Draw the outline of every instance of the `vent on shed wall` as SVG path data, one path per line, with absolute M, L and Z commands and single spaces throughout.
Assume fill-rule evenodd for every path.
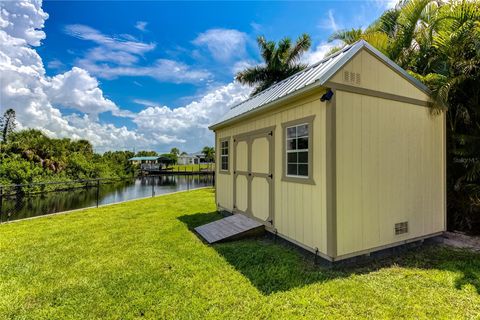
M 352 72 L 348 71 L 344 71 L 344 76 L 343 78 L 344 82 L 351 84 L 360 85 L 361 81 L 361 77 L 359 73 Z
M 400 222 L 395 224 L 395 235 L 398 235 L 408 233 L 408 222 Z

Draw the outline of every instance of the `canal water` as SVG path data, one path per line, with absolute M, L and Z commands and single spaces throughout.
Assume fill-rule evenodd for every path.
M 65 211 L 83 208 L 93 207 L 97 205 L 97 187 L 82 188 L 64 191 L 49 192 L 41 194 L 20 196 L 4 197 L 0 203 L 0 222 L 10 221 Z M 98 204 L 103 205 L 121 202 L 136 199 L 150 197 L 157 195 L 198 188 L 212 186 L 213 182 L 213 175 L 162 175 L 164 176 L 142 177 L 113 183 L 101 184 L 98 193 Z

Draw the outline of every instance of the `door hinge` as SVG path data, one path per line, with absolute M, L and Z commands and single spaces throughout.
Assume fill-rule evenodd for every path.
M 273 179 L 273 174 L 269 174 L 268 177 L 272 179 Z
M 267 134 L 270 136 L 273 136 L 273 131 L 271 131 Z

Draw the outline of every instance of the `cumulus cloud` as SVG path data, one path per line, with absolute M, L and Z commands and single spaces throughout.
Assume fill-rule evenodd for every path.
M 246 49 L 247 35 L 244 33 L 234 29 L 210 29 L 200 34 L 199 34 L 197 38 L 193 40 L 193 44 L 200 46 L 205 46 L 215 59 L 224 62 L 229 60 L 234 57 L 239 57 L 244 55 Z
M 72 70 L 49 79 L 50 81 L 45 85 L 45 90 L 52 104 L 74 109 L 90 115 L 97 115 L 104 112 L 111 111 L 113 115 L 122 116 L 127 116 L 131 114 L 126 110 L 121 110 L 110 100 L 105 98 L 102 91 L 99 87 L 98 81 L 89 75 L 88 71 L 75 67 Z
M 192 151 L 196 151 L 196 149 L 203 147 L 202 143 L 206 143 L 213 144 L 213 134 L 208 130 L 208 126 L 222 115 L 232 106 L 242 101 L 248 97 L 251 91 L 251 88 L 233 82 L 217 88 L 208 93 L 201 98 L 181 107 L 173 109 L 147 100 L 136 100 L 135 102 L 149 107 L 139 112 L 133 121 L 137 124 L 139 131 L 156 135 L 158 137 L 163 137 L 164 141 L 171 140 L 169 143 L 177 142 L 176 146 Z
M 16 110 L 20 128 L 30 127 L 40 129 L 54 137 L 88 138 L 95 146 L 104 146 L 110 148 L 123 147 L 127 145 L 147 145 L 148 140 L 142 135 L 123 127 L 116 127 L 110 124 L 100 124 L 87 115 L 73 114 L 69 116 L 64 116 L 58 106 L 64 106 L 94 115 L 107 111 L 120 114 L 124 113 L 113 102 L 105 98 L 95 79 L 89 76 L 85 70 L 76 68 L 52 78 L 46 76 L 44 66 L 41 58 L 32 46 L 38 46 L 45 37 L 44 33 L 40 30 L 48 16 L 41 8 L 41 1 L 2 1 L 0 5 L 0 70 L 1 74 L 0 87 L 0 109 L 12 108 Z

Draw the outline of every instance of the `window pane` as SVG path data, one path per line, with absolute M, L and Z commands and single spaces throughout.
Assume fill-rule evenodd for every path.
M 298 155 L 298 162 L 301 163 L 308 163 L 308 152 L 299 152 Z
M 296 127 L 289 127 L 291 128 L 287 128 L 287 138 L 295 138 L 296 136 Z
M 296 145 L 297 139 L 290 139 L 288 140 L 287 141 L 287 150 L 295 150 L 297 149 Z
M 221 169 L 224 170 L 228 170 L 228 157 L 222 156 L 221 159 Z
M 304 136 L 308 136 L 308 126 L 306 123 L 305 125 L 301 125 L 297 127 L 297 136 L 299 137 Z
M 308 165 L 306 164 L 299 164 L 298 167 L 298 175 L 303 176 L 308 176 Z
M 306 138 L 299 138 L 298 141 L 298 149 L 308 149 L 308 138 L 304 137 Z
M 287 153 L 287 162 L 290 163 L 295 163 L 299 162 L 297 160 L 297 153 L 295 152 L 290 152 L 292 153 Z
M 287 175 L 297 175 L 297 165 L 295 164 L 288 164 L 287 167 Z

